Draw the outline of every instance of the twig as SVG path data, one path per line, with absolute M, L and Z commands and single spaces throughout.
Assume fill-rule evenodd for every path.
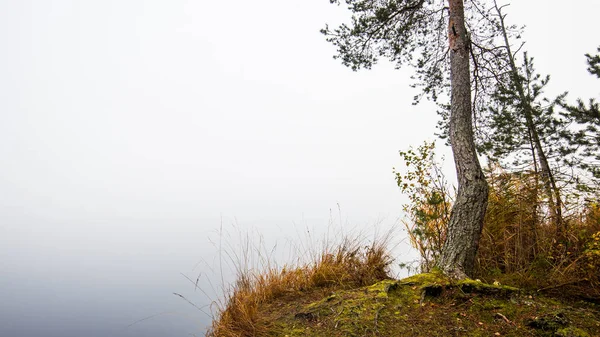
M 498 317 L 502 319 L 507 323 L 512 325 L 513 323 L 504 315 L 500 313 L 496 313 L 495 312 L 494 317 Z
M 378 309 L 377 310 L 375 314 L 374 324 L 375 332 L 377 333 L 379 332 L 378 327 L 378 322 L 379 312 L 385 307 L 382 307 Z
M 197 309 L 208 316 L 209 317 L 213 317 L 205 311 L 204 308 L 208 307 L 210 305 L 206 305 L 202 307 L 200 307 L 195 304 L 182 295 L 178 293 L 173 293 L 173 295 L 177 296 L 184 300 Z
M 566 282 L 558 285 L 550 286 L 543 288 L 537 290 L 537 292 L 540 292 L 548 290 L 562 287 L 567 285 L 579 283 L 584 282 L 586 282 L 590 280 L 586 278 L 582 279 L 573 281 Z

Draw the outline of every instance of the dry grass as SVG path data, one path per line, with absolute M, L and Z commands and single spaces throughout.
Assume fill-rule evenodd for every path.
M 238 276 L 237 281 L 232 287 L 224 302 L 220 307 L 207 336 L 212 337 L 262 336 L 268 327 L 260 320 L 259 311 L 261 305 L 285 296 L 303 293 L 320 288 L 351 288 L 369 285 L 381 280 L 389 278 L 389 272 L 388 268 L 392 262 L 392 258 L 388 253 L 386 239 L 377 241 L 367 246 L 362 244 L 362 240 L 356 239 L 344 239 L 342 243 L 332 248 L 325 248 L 320 254 L 314 254 L 311 262 L 296 266 L 289 266 L 281 268 L 273 267 L 269 264 L 261 270 L 253 271 L 248 268 L 238 269 Z

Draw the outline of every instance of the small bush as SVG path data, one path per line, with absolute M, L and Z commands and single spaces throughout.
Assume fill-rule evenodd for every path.
M 451 208 L 453 200 L 453 196 L 434 156 L 435 143 L 427 143 L 417 148 L 399 152 L 406 168 L 405 172 L 399 172 L 394 169 L 397 184 L 403 193 L 407 195 L 410 202 L 402 207 L 409 219 L 404 222 L 412 245 L 417 249 L 421 257 L 420 268 L 422 272 L 429 272 L 434 268 L 446 238 L 447 225 L 449 221 Z
M 536 290 L 554 290 L 558 293 L 590 298 L 600 301 L 600 207 L 596 202 L 581 203 L 581 197 L 565 198 L 573 202 L 564 204 L 564 230 L 558 233 L 551 218 L 549 202 L 544 194 L 539 173 L 529 171 L 509 172 L 503 169 L 497 164 L 491 164 L 486 170 L 489 187 L 489 200 L 479 247 L 474 277 L 490 283 L 495 281 Z M 407 168 L 407 173 L 394 172 L 400 189 L 409 196 L 410 203 L 403 207 L 410 217 L 407 226 L 412 243 L 421 255 L 421 270 L 428 271 L 436 263 L 444 242 L 453 199 L 452 188 L 448 187 L 434 158 L 434 145 L 427 143 L 417 149 L 400 153 Z

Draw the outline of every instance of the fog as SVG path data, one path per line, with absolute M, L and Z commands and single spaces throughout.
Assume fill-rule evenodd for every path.
M 332 59 L 334 50 L 318 31 L 327 22 L 333 25 L 346 19 L 344 11 L 326 1 L 183 1 L 140 1 L 0 0 L 0 267 L 0 336 L 202 336 L 223 290 L 233 279 L 229 252 L 238 250 L 246 232 L 263 248 L 279 247 L 273 258 L 284 264 L 306 245 L 316 247 L 329 230 L 338 233 L 362 233 L 368 238 L 395 226 L 398 262 L 414 259 L 400 226 L 402 196 L 395 184 L 392 167 L 401 165 L 397 151 L 435 138 L 436 108 L 427 104 L 412 107 L 411 69 L 396 70 L 384 61 L 370 71 L 352 72 Z M 598 83 L 586 73 L 584 53 L 594 52 L 600 41 L 593 36 L 595 17 L 600 6 L 591 0 L 572 1 L 567 8 L 554 1 L 531 0 L 508 8 L 509 19 L 527 24 L 526 47 L 535 58 L 538 71 L 553 74 L 549 92 L 571 91 L 570 97 L 598 97 Z M 453 177 L 451 162 L 446 164 L 448 176 Z M 447 147 L 438 151 L 450 158 Z

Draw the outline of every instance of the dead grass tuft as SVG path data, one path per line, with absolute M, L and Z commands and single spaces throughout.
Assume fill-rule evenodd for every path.
M 348 289 L 370 285 L 381 280 L 389 278 L 389 267 L 393 261 L 387 249 L 387 239 L 380 240 L 370 245 L 363 245 L 360 239 L 345 239 L 342 243 L 332 249 L 325 248 L 323 252 L 315 255 L 312 262 L 297 266 L 286 266 L 279 268 L 269 266 L 257 271 L 248 270 L 238 271 L 238 280 L 232 287 L 223 305 L 218 311 L 217 315 L 207 336 L 212 337 L 248 337 L 264 335 L 268 328 L 268 323 L 260 320 L 259 309 L 262 304 L 268 303 L 284 296 L 298 294 L 321 288 Z

